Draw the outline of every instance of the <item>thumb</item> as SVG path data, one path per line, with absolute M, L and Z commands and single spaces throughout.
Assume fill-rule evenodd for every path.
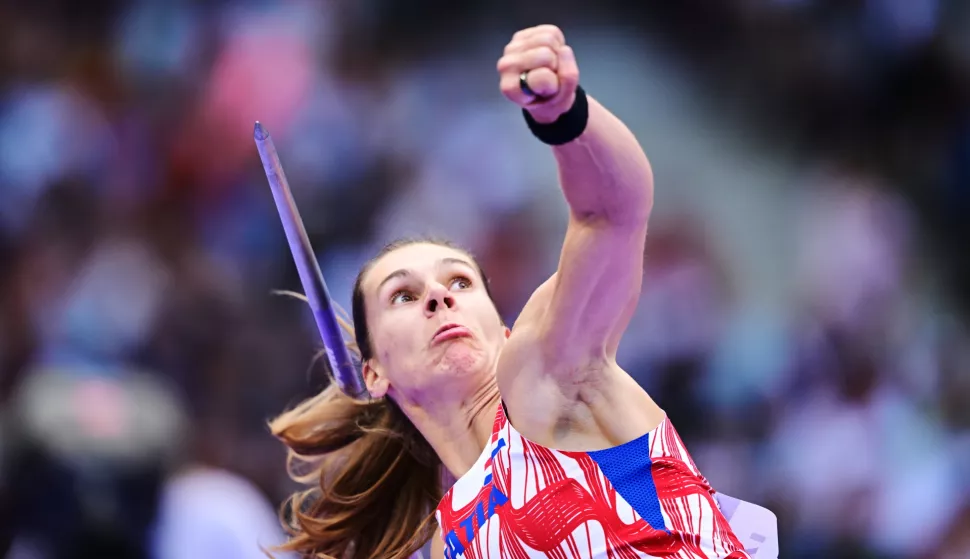
M 531 90 L 544 100 L 554 97 L 560 92 L 560 84 L 559 79 L 555 72 L 548 68 L 542 67 L 530 71 L 527 76 L 527 84 Z

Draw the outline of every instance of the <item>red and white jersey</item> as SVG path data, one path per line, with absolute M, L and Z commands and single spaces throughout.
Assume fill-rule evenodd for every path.
M 500 404 L 488 444 L 474 466 L 446 493 L 436 509 L 447 559 L 513 559 L 542 558 L 567 559 L 700 558 L 751 559 L 719 510 L 712 488 L 697 468 L 667 417 L 655 430 L 633 441 L 604 451 L 568 452 L 550 449 L 527 440 L 511 426 Z

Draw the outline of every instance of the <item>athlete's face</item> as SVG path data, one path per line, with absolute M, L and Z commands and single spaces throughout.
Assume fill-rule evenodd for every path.
M 483 279 L 469 256 L 462 251 L 429 243 L 419 243 L 402 247 L 383 256 L 366 272 L 361 284 L 373 356 L 363 367 L 371 395 L 378 398 L 386 394 L 411 401 L 446 398 L 449 392 L 458 398 L 489 380 L 508 332 L 486 290 Z

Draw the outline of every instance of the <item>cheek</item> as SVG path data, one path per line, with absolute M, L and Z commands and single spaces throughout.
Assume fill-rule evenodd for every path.
M 406 358 L 409 350 L 414 344 L 416 328 L 413 323 L 409 322 L 403 314 L 399 316 L 384 316 L 378 331 L 374 332 L 373 338 L 377 347 L 379 357 L 383 362 L 388 363 Z
M 479 302 L 476 306 L 476 316 L 481 327 L 486 333 L 488 338 L 492 339 L 503 335 L 504 327 L 501 319 L 490 300 L 487 299 L 483 302 Z

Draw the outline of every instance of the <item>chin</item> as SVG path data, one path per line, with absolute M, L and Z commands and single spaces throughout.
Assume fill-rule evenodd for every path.
M 465 344 L 451 344 L 442 354 L 437 361 L 434 368 L 441 375 L 452 377 L 460 377 L 472 375 L 480 372 L 487 367 L 488 362 L 483 353 L 477 348 L 472 348 Z

